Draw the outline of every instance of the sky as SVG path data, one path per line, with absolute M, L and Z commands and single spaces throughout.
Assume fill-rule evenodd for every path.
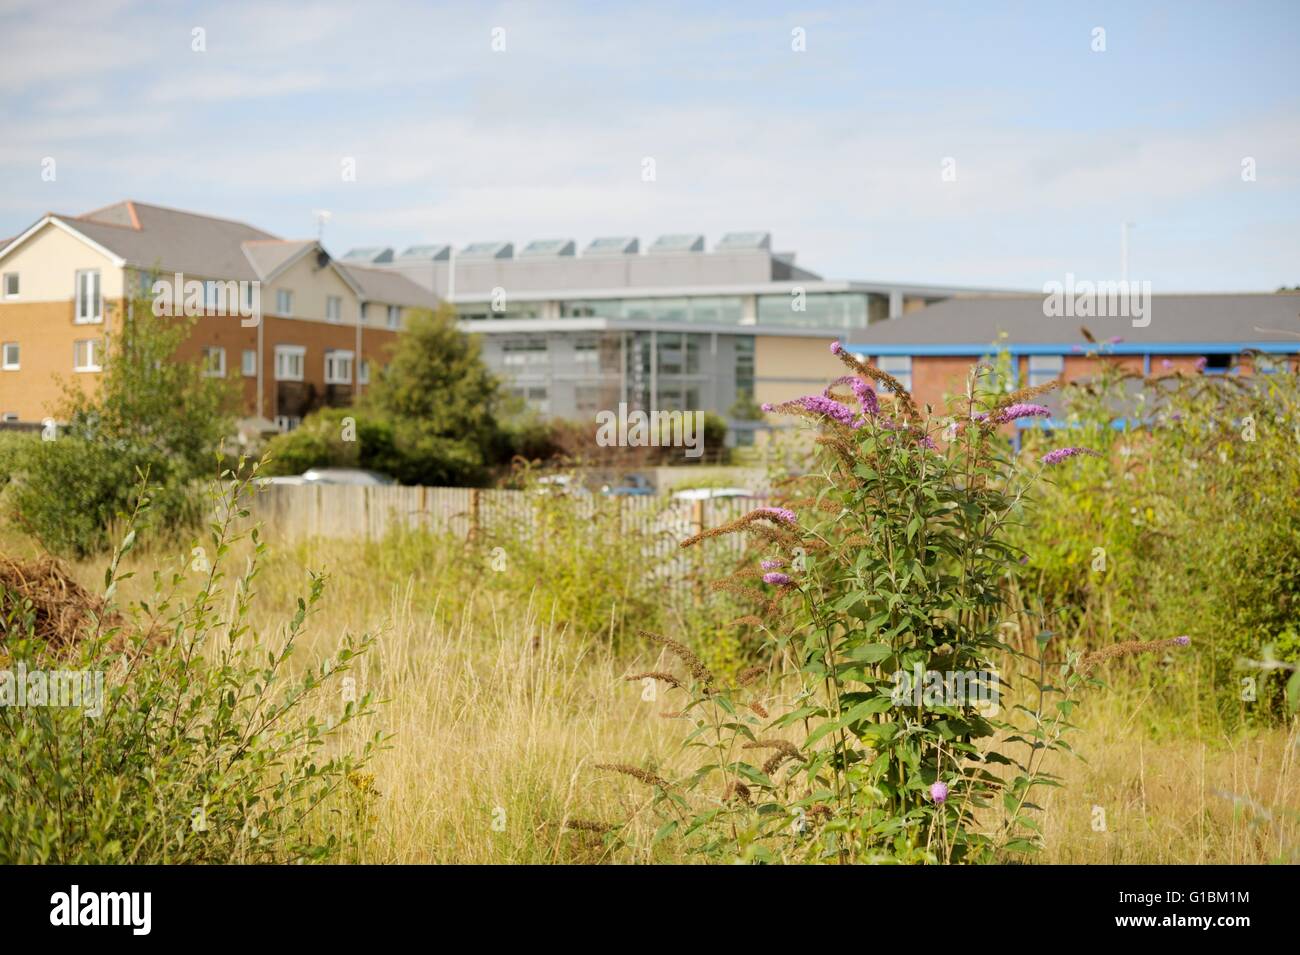
M 1122 223 L 1129 222 L 1128 275 L 1156 291 L 1267 291 L 1300 283 L 1300 2 L 940 3 L 436 3 L 393 0 L 144 4 L 119 0 L 0 0 L 0 237 L 16 235 L 48 211 L 76 215 L 126 198 L 236 219 L 291 239 L 317 234 L 316 210 L 328 210 L 323 243 L 337 256 L 356 246 L 572 238 L 581 246 L 596 236 L 703 232 L 711 246 L 725 231 L 771 231 L 774 248 L 828 278 L 1040 289 L 1047 280 L 1120 278 Z

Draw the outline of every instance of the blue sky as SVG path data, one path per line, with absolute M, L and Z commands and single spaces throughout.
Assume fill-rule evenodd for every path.
M 126 197 L 239 219 L 289 238 L 315 234 L 314 209 L 331 211 L 324 242 L 337 255 L 356 245 L 536 238 L 632 234 L 648 241 L 662 232 L 770 230 L 777 246 L 828 277 L 1038 288 L 1051 279 L 1119 277 L 1121 222 L 1132 222 L 1129 271 L 1161 291 L 1267 290 L 1300 283 L 1300 6 L 1294 2 L 1062 3 L 594 4 L 349 2 L 140 4 L 116 0 L 0 0 L 0 236 L 15 234 L 48 210 L 76 214 Z M 45 156 L 56 159 L 56 181 L 40 178 Z M 195 28 L 205 30 L 206 53 L 191 49 Z M 1255 160 L 1256 181 L 1241 180 L 1245 157 Z M 356 181 L 343 181 L 343 159 L 355 159 Z M 493 28 L 504 29 L 505 51 L 492 51 Z M 1105 29 L 1105 52 L 1091 50 L 1096 27 Z M 795 28 L 805 31 L 806 51 L 791 50 Z M 655 181 L 642 180 L 644 158 L 655 159 Z M 955 182 L 940 176 L 946 157 L 955 160 Z

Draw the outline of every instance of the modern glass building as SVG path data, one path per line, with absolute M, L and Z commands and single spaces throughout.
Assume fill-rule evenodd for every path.
M 835 371 L 825 349 L 832 339 L 853 343 L 869 327 L 956 295 L 982 290 L 876 282 L 830 281 L 795 264 L 794 254 L 773 253 L 768 232 L 728 233 L 707 252 L 703 235 L 677 234 L 661 237 L 642 252 L 635 237 L 595 238 L 579 255 L 573 240 L 536 240 L 515 255 L 513 242 L 475 242 L 456 252 L 446 245 L 417 245 L 396 256 L 391 249 L 358 249 L 344 258 L 399 272 L 454 305 L 467 332 L 482 334 L 486 361 L 530 405 L 546 416 L 586 420 L 625 401 L 630 409 L 715 412 L 729 421 L 729 443 L 748 445 L 762 426 L 755 413 L 757 403 L 782 401 L 822 386 Z

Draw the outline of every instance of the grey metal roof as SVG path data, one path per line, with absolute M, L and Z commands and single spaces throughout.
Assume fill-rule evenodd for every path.
M 853 346 L 889 345 L 898 346 L 987 345 L 996 341 L 1004 331 L 1010 344 L 1074 344 L 1084 341 L 1079 327 L 1086 327 L 1099 342 L 1119 335 L 1128 344 L 1168 342 L 1247 342 L 1294 341 L 1300 350 L 1300 295 L 1283 293 L 1153 294 L 1149 304 L 1150 324 L 1145 328 L 1134 327 L 1129 317 L 1049 317 L 1044 314 L 1044 294 L 957 296 L 889 321 L 878 322 L 854 334 Z
M 389 247 L 359 247 L 351 250 L 342 257 L 346 261 L 360 263 L 387 263 L 393 261 L 393 249 Z
M 346 273 L 361 290 L 362 296 L 366 301 L 413 307 L 434 308 L 439 304 L 436 296 L 396 271 L 362 266 L 349 262 L 335 261 L 336 266 Z
M 485 241 L 471 243 L 463 248 L 457 256 L 465 258 L 473 258 L 492 259 L 497 258 L 508 259 L 513 257 L 514 251 L 513 243 L 506 241 Z
M 576 244 L 574 240 L 568 239 L 541 239 L 531 241 L 520 251 L 520 257 L 574 256 L 576 249 Z
M 719 252 L 736 251 L 770 250 L 771 244 L 771 232 L 756 231 L 754 232 L 734 232 L 725 234 L 715 245 L 714 250 Z
M 700 234 L 666 234 L 657 238 L 647 251 L 652 254 L 683 252 L 703 252 L 705 243 L 704 236 Z
M 397 260 L 444 261 L 449 260 L 451 253 L 451 246 L 447 244 L 425 244 L 410 246 L 401 253 Z
M 599 237 L 592 240 L 584 250 L 584 255 L 624 255 L 637 254 L 639 250 L 639 240 L 634 237 Z

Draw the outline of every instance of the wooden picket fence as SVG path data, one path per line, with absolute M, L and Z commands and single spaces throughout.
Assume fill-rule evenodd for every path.
M 535 491 L 409 486 L 271 485 L 261 488 L 249 503 L 250 517 L 279 538 L 290 541 L 325 538 L 379 541 L 398 529 L 419 530 L 469 539 L 498 531 L 542 533 L 542 515 L 548 502 L 547 494 Z M 660 497 L 581 495 L 568 499 L 572 505 L 595 520 L 599 516 L 604 532 L 634 533 L 651 542 L 658 556 L 669 556 L 682 539 L 767 504 L 766 498 L 730 498 L 696 501 L 681 501 Z

